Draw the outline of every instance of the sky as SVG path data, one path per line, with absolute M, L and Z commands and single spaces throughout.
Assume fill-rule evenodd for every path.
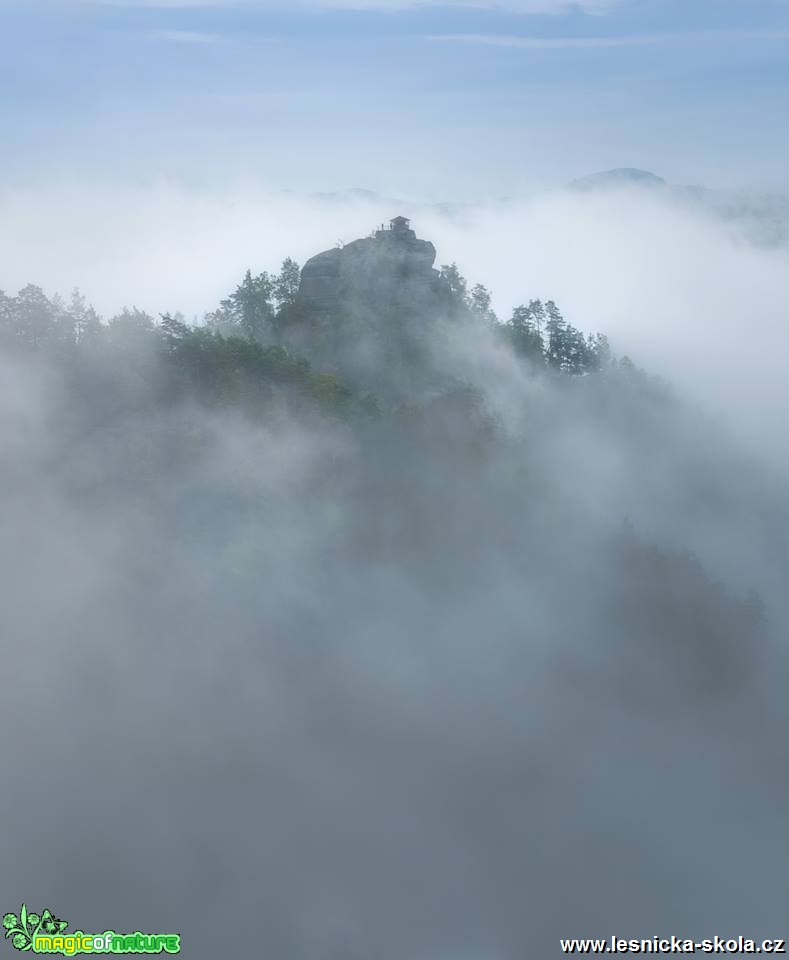
M 646 167 L 677 183 L 784 188 L 789 129 L 781 121 L 789 106 L 789 4 L 784 0 L 515 0 L 202 0 L 0 0 L 0 121 L 9 145 L 0 161 L 6 185 L 155 183 L 164 179 L 204 189 L 234 183 L 278 190 L 329 190 L 356 186 L 434 200 L 476 200 L 515 194 L 611 167 Z

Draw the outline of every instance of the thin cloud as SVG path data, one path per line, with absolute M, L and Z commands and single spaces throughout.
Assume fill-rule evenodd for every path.
M 206 45 L 216 43 L 221 39 L 220 35 L 216 34 L 187 31 L 159 31 L 152 34 L 153 39 L 173 43 L 200 45 Z
M 412 10 L 420 8 L 453 8 L 476 9 L 523 14 L 560 14 L 578 10 L 588 13 L 603 13 L 624 0 L 289 0 L 214 0 L 83 0 L 92 5 L 132 8 L 153 8 L 241 7 L 278 10 L 297 8 L 302 9 L 337 9 L 367 11 L 385 11 Z
M 430 7 L 475 9 L 523 14 L 560 14 L 580 10 L 590 13 L 603 13 L 623 0 L 544 0 L 316 0 L 308 5 L 315 6 L 363 10 L 387 10 L 392 11 Z
M 433 35 L 429 39 L 437 41 L 520 49 L 586 49 L 643 46 L 665 42 L 686 41 L 698 42 L 705 41 L 763 41 L 788 39 L 789 31 L 748 31 L 714 31 L 690 33 L 585 37 L 527 37 L 519 35 L 483 34 L 451 34 Z
M 638 46 L 656 43 L 665 38 L 658 35 L 629 36 L 579 37 L 525 37 L 513 35 L 465 34 L 450 34 L 448 35 L 437 35 L 430 38 L 439 41 L 523 49 L 585 49 Z
M 225 7 L 242 5 L 238 0 L 86 0 L 86 5 L 123 8 L 179 9 Z

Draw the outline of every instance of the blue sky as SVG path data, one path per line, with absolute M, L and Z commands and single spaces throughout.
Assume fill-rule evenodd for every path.
M 329 190 L 353 186 L 452 200 L 507 195 L 615 165 L 650 168 L 674 181 L 785 188 L 789 105 L 789 4 L 784 0 L 591 0 L 576 5 L 547 0 L 431 4 L 391 0 L 305 0 L 301 3 L 160 0 L 0 0 L 0 115 L 6 148 L 1 157 L 6 184 L 63 183 L 86 180 L 150 182 L 162 177 L 195 185 L 253 180 L 272 189 Z

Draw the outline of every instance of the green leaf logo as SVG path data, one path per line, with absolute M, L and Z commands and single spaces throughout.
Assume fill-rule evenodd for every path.
M 14 948 L 21 951 L 31 950 L 35 936 L 40 932 L 50 935 L 62 933 L 68 926 L 67 922 L 54 917 L 49 910 L 44 910 L 42 914 L 28 913 L 26 905 L 23 903 L 19 916 L 12 913 L 5 914 L 2 921 L 6 939 L 10 939 Z
M 49 935 L 56 934 L 64 931 L 68 925 L 67 922 L 60 920 L 53 916 L 49 910 L 44 910 L 41 919 L 40 925 L 42 930 Z

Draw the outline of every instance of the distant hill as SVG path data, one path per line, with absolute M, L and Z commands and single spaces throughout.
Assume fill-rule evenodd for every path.
M 570 183 L 569 188 L 577 190 L 593 190 L 629 187 L 633 186 L 655 188 L 664 188 L 668 185 L 664 179 L 650 172 L 634 168 L 617 168 L 585 176 Z
M 789 245 L 789 196 L 775 193 L 753 193 L 746 191 L 712 189 L 704 186 L 671 184 L 651 172 L 633 168 L 619 168 L 592 174 L 567 184 L 567 190 L 589 193 L 610 193 L 622 188 L 634 188 L 662 196 L 683 208 L 727 222 L 750 242 L 760 246 L 783 247 Z

